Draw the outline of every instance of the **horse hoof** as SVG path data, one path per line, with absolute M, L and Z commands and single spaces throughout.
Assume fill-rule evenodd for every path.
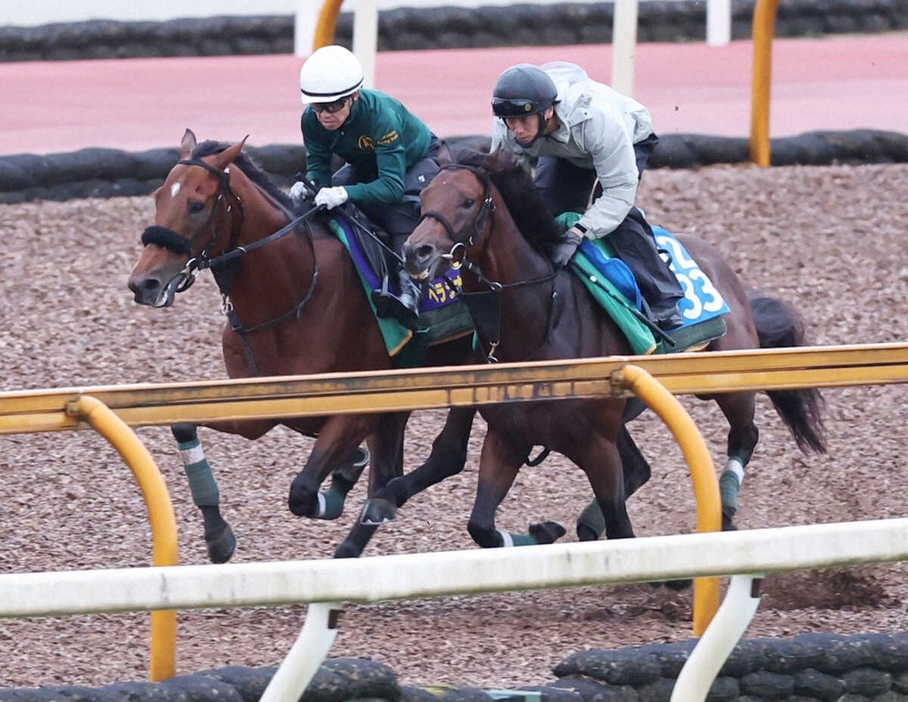
M 380 498 L 373 498 L 367 500 L 360 517 L 360 522 L 365 525 L 375 526 L 379 526 L 394 520 L 396 516 L 396 506 L 388 500 Z
M 722 517 L 722 531 L 737 531 L 737 528 L 732 519 L 732 518 L 723 512 Z
M 334 558 L 338 559 L 343 558 L 358 558 L 361 554 L 362 551 L 352 544 L 348 542 L 342 542 L 336 549 L 334 553 Z
M 549 544 L 553 543 L 566 534 L 566 529 L 561 523 L 552 521 L 529 525 L 529 533 L 536 539 L 539 544 Z
M 206 541 L 208 557 L 210 562 L 218 564 L 228 562 L 234 553 L 236 546 L 236 539 L 228 523 L 224 523 L 223 527 L 213 536 L 206 535 Z

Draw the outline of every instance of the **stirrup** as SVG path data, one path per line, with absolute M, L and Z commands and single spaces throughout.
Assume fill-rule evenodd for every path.
M 377 315 L 382 318 L 394 318 L 407 328 L 416 331 L 418 328 L 418 322 L 419 318 L 418 311 L 408 306 L 398 297 L 389 292 L 381 290 L 374 290 L 372 293 L 372 302 L 375 307 Z

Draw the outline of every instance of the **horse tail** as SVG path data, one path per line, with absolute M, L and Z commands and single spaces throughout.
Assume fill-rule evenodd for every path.
M 804 452 L 824 453 L 826 449 L 826 431 L 823 418 L 824 400 L 817 388 L 766 391 L 777 413 L 790 431 L 799 448 Z M 757 296 L 751 298 L 750 303 L 761 349 L 798 347 L 807 345 L 804 325 L 800 315 L 791 307 L 782 301 L 769 297 Z

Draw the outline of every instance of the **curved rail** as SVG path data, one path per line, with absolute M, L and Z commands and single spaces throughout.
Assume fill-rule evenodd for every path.
M 656 413 L 669 428 L 680 447 L 691 472 L 697 507 L 697 528 L 699 532 L 716 532 L 722 529 L 721 500 L 719 486 L 711 456 L 703 438 L 696 425 L 677 399 L 649 374 L 640 367 L 628 364 L 614 374 L 615 383 L 626 387 Z M 693 630 L 695 636 L 702 636 L 719 607 L 720 584 L 718 578 L 699 578 L 694 581 Z
M 178 564 L 177 528 L 175 516 L 167 488 L 153 459 L 143 444 L 129 427 L 113 412 L 97 399 L 89 396 L 81 396 L 72 409 L 80 419 L 87 422 L 116 449 L 132 471 L 142 491 L 151 524 L 153 540 L 153 562 L 155 566 L 173 566 Z M 175 654 L 177 631 L 177 611 L 153 611 L 151 615 L 151 651 L 149 676 L 152 681 L 160 681 L 174 676 L 176 671 Z

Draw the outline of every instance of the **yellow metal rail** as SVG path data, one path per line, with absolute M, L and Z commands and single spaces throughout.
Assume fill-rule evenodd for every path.
M 690 469 L 697 506 L 697 531 L 701 533 L 722 531 L 721 501 L 720 491 L 711 455 L 700 432 L 690 416 L 671 393 L 647 372 L 638 366 L 628 364 L 616 373 L 616 381 L 631 391 L 659 416 L 671 431 Z M 693 632 L 696 637 L 702 636 L 718 610 L 720 593 L 719 578 L 696 578 L 694 584 L 693 619 Z
M 132 430 L 99 400 L 84 394 L 78 401 L 75 408 L 81 418 L 87 422 L 116 449 L 132 471 L 142 491 L 152 530 L 153 542 L 153 565 L 158 566 L 178 566 L 177 526 L 172 504 L 164 481 L 150 454 Z M 173 677 L 176 673 L 176 660 L 175 651 L 177 632 L 177 613 L 171 609 L 151 612 L 151 652 L 149 676 L 152 681 L 158 681 Z
M 664 420 L 679 443 L 691 470 L 698 507 L 698 531 L 718 531 L 721 527 L 718 489 L 710 455 L 695 425 L 674 398 L 673 394 L 701 394 L 756 390 L 891 384 L 908 381 L 908 343 L 867 346 L 818 347 L 775 351 L 749 351 L 587 359 L 578 360 L 274 378 L 249 380 L 59 389 L 0 393 L 0 434 L 94 428 L 113 444 L 132 470 L 143 491 L 153 528 L 155 565 L 177 564 L 177 545 L 175 521 L 170 500 L 153 460 L 128 427 L 171 424 L 181 421 L 205 422 L 236 418 L 305 416 L 388 411 L 602 396 L 639 396 Z M 172 612 L 156 612 L 152 619 L 152 681 L 173 676 L 177 616 Z M 706 578 L 695 583 L 694 632 L 701 635 L 715 613 L 718 601 L 718 580 Z
M 736 391 L 896 384 L 908 381 L 908 344 L 884 344 L 878 345 L 814 347 L 799 349 L 678 354 L 667 356 L 611 357 L 516 364 L 453 367 L 185 383 L 110 386 L 5 392 L 0 394 L 0 434 L 83 429 L 76 403 L 82 395 L 90 395 L 110 408 L 128 426 L 166 426 L 181 421 L 202 423 L 230 419 L 307 416 L 460 406 L 632 394 L 614 375 L 630 362 L 647 371 L 673 394 L 706 394 Z

